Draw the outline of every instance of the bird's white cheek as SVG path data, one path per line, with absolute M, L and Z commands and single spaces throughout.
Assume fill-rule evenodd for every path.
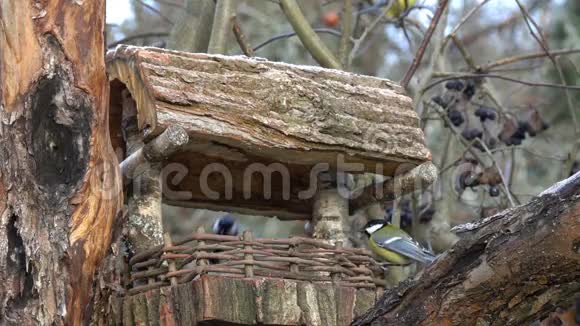
M 371 234 L 375 232 L 383 226 L 379 224 L 378 225 L 374 225 L 367 228 L 366 229 L 366 233 L 367 231 L 370 235 Z

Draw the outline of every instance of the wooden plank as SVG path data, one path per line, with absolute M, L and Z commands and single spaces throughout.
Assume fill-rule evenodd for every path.
M 188 283 L 172 287 L 167 287 L 124 298 L 124 304 L 133 304 L 136 324 L 163 325 L 196 325 L 197 323 L 218 324 L 252 325 L 256 324 L 265 325 L 293 326 L 297 325 L 328 326 L 348 325 L 356 315 L 360 315 L 375 304 L 375 289 L 358 289 L 334 285 L 330 283 L 313 283 L 273 278 L 230 278 L 217 275 L 204 275 Z M 147 311 L 160 311 L 159 314 L 146 314 Z M 143 320 L 140 316 L 148 316 L 148 320 Z M 155 296 L 155 300 L 144 300 Z M 146 303 L 150 306 L 144 307 Z

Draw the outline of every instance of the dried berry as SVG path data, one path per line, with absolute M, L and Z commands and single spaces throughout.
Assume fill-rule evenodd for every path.
M 480 151 L 483 152 L 485 152 L 485 149 L 483 145 L 479 142 L 475 142 L 474 144 L 473 142 L 473 147 L 474 147 Z
M 488 119 L 491 120 L 495 120 L 496 118 L 496 114 L 494 110 L 490 108 L 484 107 L 479 107 L 475 112 L 475 116 L 479 117 L 482 122 L 483 122 Z
M 545 122 L 542 122 L 542 130 L 546 130 L 550 127 L 549 123 Z
M 495 197 L 499 196 L 500 192 L 498 187 L 494 185 L 489 187 L 489 194 L 491 197 Z
M 580 171 L 580 161 L 575 161 L 573 164 L 570 174 L 571 177 L 573 175 Z
M 496 148 L 498 142 L 496 138 L 489 138 L 486 143 L 487 146 L 490 150 Z
M 469 129 L 464 129 L 461 134 L 466 140 L 471 141 L 475 139 L 475 138 L 479 138 L 481 139 L 483 135 L 482 131 L 476 128 L 473 128 Z
M 432 97 L 432 101 L 436 103 L 438 105 L 443 108 L 446 108 L 448 104 L 441 96 L 437 95 L 437 96 Z
M 475 94 L 476 90 L 475 89 L 475 85 L 471 82 L 469 82 L 467 86 L 465 88 L 463 92 L 464 95 L 469 99 L 471 99 Z
M 421 223 L 428 223 L 432 220 L 434 216 L 436 211 L 435 210 L 433 207 L 425 208 L 427 207 L 422 207 L 421 209 L 422 213 L 420 214 L 419 221 Z
M 447 112 L 447 115 L 452 124 L 457 127 L 461 125 L 464 121 L 463 115 L 459 111 L 455 110 L 452 109 Z
M 479 177 L 475 174 L 469 171 L 466 171 L 459 175 L 459 184 L 461 189 L 465 189 L 469 187 L 475 187 L 479 185 Z
M 446 88 L 450 90 L 459 91 L 461 91 L 464 87 L 464 83 L 460 80 L 449 80 L 445 85 Z

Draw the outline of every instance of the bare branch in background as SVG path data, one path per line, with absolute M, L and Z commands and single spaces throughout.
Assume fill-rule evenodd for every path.
M 571 49 L 567 50 L 558 50 L 546 52 L 533 53 L 514 56 L 497 60 L 497 61 L 489 63 L 478 68 L 481 71 L 489 71 L 495 68 L 500 66 L 507 65 L 522 61 L 543 58 L 547 56 L 557 57 L 565 55 L 572 54 L 580 53 L 580 49 Z
M 338 53 L 339 59 L 345 70 L 349 70 L 349 66 L 350 67 L 348 58 L 352 44 L 351 40 L 353 28 L 353 4 L 352 0 L 344 0 L 343 4 L 342 19 L 342 35 L 340 41 Z
M 155 0 L 155 2 L 163 4 L 174 7 L 179 9 L 183 9 L 186 7 L 181 3 L 179 3 L 168 0 Z
M 473 33 L 463 37 L 463 41 L 466 46 L 470 46 L 482 37 L 488 36 L 490 33 L 497 32 L 501 31 L 510 27 L 514 27 L 520 21 L 521 15 L 518 11 L 503 21 L 498 24 L 489 25 L 482 28 Z M 548 2 L 547 0 L 536 0 L 531 3 L 529 7 L 529 12 L 539 8 L 544 4 Z
M 215 0 L 187 0 L 186 7 L 177 24 L 175 24 L 171 33 L 168 43 L 168 47 L 172 49 L 191 52 L 206 53 L 208 49 L 215 12 Z
M 170 34 L 167 32 L 148 32 L 150 33 L 145 33 L 128 36 L 124 38 L 114 42 L 110 43 L 108 46 L 109 49 L 121 44 L 126 44 L 126 43 L 137 39 L 141 39 L 155 37 L 166 37 Z
M 580 86 L 570 85 L 565 85 L 548 83 L 530 82 L 526 81 L 495 74 L 490 74 L 480 73 L 482 74 L 457 73 L 457 74 L 446 77 L 439 80 L 428 85 L 424 90 L 424 92 L 443 82 L 456 79 L 469 79 L 490 78 L 499 79 L 529 86 L 538 87 L 554 88 L 563 89 L 580 90 Z
M 282 39 L 289 38 L 297 35 L 297 33 L 295 32 L 288 32 L 290 33 L 286 33 L 274 36 L 253 48 L 253 51 L 256 52 L 259 50 L 275 41 Z M 341 32 L 337 30 L 328 28 L 316 28 L 312 30 L 317 33 L 324 33 L 332 35 L 339 37 L 341 36 Z
M 235 14 L 237 2 L 234 0 L 217 0 L 216 7 L 211 36 L 208 48 L 208 53 L 215 54 L 225 54 L 227 49 L 227 37 L 232 28 L 232 18 Z
M 164 21 L 169 24 L 172 25 L 174 24 L 171 20 L 156 8 L 146 3 L 142 0 L 137 0 L 141 5 L 157 15 Z
M 549 51 L 549 45 L 540 26 L 536 23 L 529 13 L 519 0 L 515 0 L 519 7 L 523 16 L 530 33 L 544 51 L 551 61 L 558 74 L 561 83 L 566 85 L 566 80 L 563 71 L 559 62 Z M 574 163 L 576 154 L 580 145 L 580 126 L 577 118 L 572 96 L 569 90 L 565 89 L 565 93 L 569 112 L 573 121 L 574 131 L 576 141 L 572 145 L 572 149 L 568 159 L 564 164 L 563 168 L 560 175 L 560 178 L 564 178 L 571 170 Z M 534 32 L 534 27 L 537 32 Z
M 406 73 L 401 82 L 401 86 L 407 90 L 410 80 L 421 63 L 424 54 L 432 36 L 434 31 L 438 24 L 441 17 L 447 6 L 448 0 L 440 0 L 439 5 L 432 20 L 424 38 L 417 52 L 409 69 Z
M 318 36 L 304 16 L 296 0 L 280 0 L 280 4 L 283 11 L 305 47 L 320 65 L 327 68 L 342 69 L 340 62 L 338 60 Z

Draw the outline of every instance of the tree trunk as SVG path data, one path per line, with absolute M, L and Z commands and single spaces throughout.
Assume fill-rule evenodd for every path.
M 460 231 L 467 232 L 464 238 L 426 270 L 417 280 L 406 282 L 387 292 L 374 308 L 355 321 L 352 325 L 528 325 L 536 320 L 544 318 L 558 307 L 567 308 L 577 299 L 580 291 L 580 172 L 567 180 L 554 186 L 526 205 L 505 211 L 474 224 L 468 224 Z
M 94 273 L 109 245 L 113 222 L 120 210 L 122 202 L 118 163 L 111 146 L 108 128 L 108 83 L 105 71 L 103 34 L 105 2 L 100 0 L 88 1 L 53 0 L 45 1 L 0 1 L 0 90 L 1 94 L 0 159 L 0 324 L 39 325 L 79 325 L 90 313 L 87 308 L 91 293 Z

